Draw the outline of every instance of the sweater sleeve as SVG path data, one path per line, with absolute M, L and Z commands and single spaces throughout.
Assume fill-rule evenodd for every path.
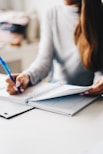
M 42 23 L 41 30 L 41 32 L 40 41 L 38 54 L 36 60 L 31 64 L 29 68 L 24 71 L 23 73 L 25 73 L 29 74 L 31 82 L 32 85 L 36 84 L 38 82 L 43 79 L 43 78 L 47 76 L 51 69 L 53 61 L 53 48 L 52 31 L 52 24 L 51 26 L 52 20 L 52 16 L 50 15 L 52 15 L 50 11 L 48 11 Z

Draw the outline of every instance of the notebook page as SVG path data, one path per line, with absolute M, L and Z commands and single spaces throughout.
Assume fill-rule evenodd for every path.
M 57 89 L 63 85 L 64 83 L 59 82 L 53 83 L 45 82 L 47 83 L 42 83 L 36 86 L 35 87 L 31 93 L 30 92 L 29 98 L 37 98 L 43 95 L 45 95 L 49 92 L 53 93 L 54 89 Z
M 5 88 L 6 86 L 6 82 L 5 81 L 7 76 L 5 75 L 0 74 L 0 90 Z
M 62 86 L 55 89 L 54 87 L 53 91 L 48 91 L 48 93 L 44 93 L 41 95 L 37 97 L 35 97 L 32 99 L 30 99 L 30 101 L 43 100 L 52 98 L 64 96 L 69 95 L 80 93 L 85 91 L 91 88 L 91 86 L 81 86 L 67 85 L 66 84 L 62 85 Z
M 2 100 L 6 100 L 7 102 L 7 100 L 12 102 L 19 103 L 26 103 L 28 99 L 28 94 L 27 94 L 29 89 L 25 91 L 25 92 L 21 94 L 9 95 L 9 94 L 6 90 L 5 88 L 1 89 L 0 90 L 0 99 Z
M 53 90 L 58 87 L 61 86 L 61 83 L 57 83 L 59 82 L 55 83 L 41 83 L 35 86 L 29 87 L 21 94 L 11 95 L 8 94 L 10 93 L 7 93 L 5 88 L 1 89 L 0 90 L 0 98 L 6 100 L 7 100 L 18 103 L 24 103 L 28 102 L 29 99 L 32 98 L 41 96 L 43 93 L 47 93 L 49 91 Z

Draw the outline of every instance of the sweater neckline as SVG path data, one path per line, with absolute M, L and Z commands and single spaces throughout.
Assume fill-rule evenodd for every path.
M 76 7 L 68 5 L 63 4 L 63 8 L 64 8 L 66 12 L 77 13 L 78 11 L 78 7 Z

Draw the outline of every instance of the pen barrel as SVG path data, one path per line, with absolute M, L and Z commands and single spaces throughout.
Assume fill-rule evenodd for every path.
M 11 75 L 10 76 L 11 80 L 16 83 L 16 82 L 15 78 Z
M 22 93 L 20 87 L 17 87 L 19 93 Z

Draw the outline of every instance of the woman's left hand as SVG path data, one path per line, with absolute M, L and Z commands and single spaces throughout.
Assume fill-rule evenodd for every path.
M 103 76 L 101 76 L 97 82 L 93 84 L 92 88 L 82 94 L 86 95 L 102 95 L 103 93 Z

